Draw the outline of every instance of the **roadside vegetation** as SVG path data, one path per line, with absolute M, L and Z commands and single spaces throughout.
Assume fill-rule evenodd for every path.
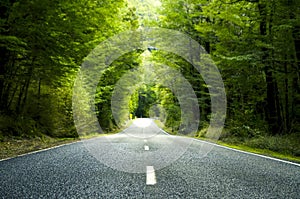
M 42 137 L 28 138 L 11 137 L 9 138 L 7 137 L 3 139 L 0 143 L 0 159 L 4 159 L 18 156 L 27 153 L 60 145 L 70 143 L 78 140 L 75 138 L 52 138 L 48 136 L 40 136 Z
M 257 134 L 254 136 L 250 136 L 246 135 L 242 136 L 238 135 L 233 135 L 230 133 L 230 129 L 225 129 L 221 135 L 220 139 L 216 142 L 229 147 L 238 149 L 246 151 L 278 158 L 295 162 L 300 163 L 300 151 L 299 138 L 299 134 L 279 135 L 270 135 L 265 133 L 261 134 Z M 200 138 L 205 139 L 205 135 L 197 137 Z
M 207 127 L 200 130 L 200 131 L 195 134 L 195 138 L 198 139 L 214 143 L 236 149 L 263 155 L 276 158 L 293 162 L 300 163 L 300 147 L 298 139 L 300 134 L 294 134 L 282 136 L 277 135 L 271 136 L 265 133 L 261 134 L 258 133 L 254 136 L 248 136 L 248 133 L 244 133 L 244 135 L 233 135 L 233 133 L 230 133 L 230 129 L 224 129 L 219 139 L 215 139 L 213 140 L 206 137 Z M 166 127 L 160 120 L 155 120 L 155 122 L 159 127 L 163 129 L 170 134 L 175 134 L 170 127 Z M 246 127 L 245 130 L 249 131 L 250 129 Z

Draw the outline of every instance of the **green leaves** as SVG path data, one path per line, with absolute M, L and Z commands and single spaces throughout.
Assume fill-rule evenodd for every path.
M 207 1 L 196 0 L 188 1 L 182 0 L 175 4 L 167 0 L 163 0 L 162 4 L 160 25 L 163 27 L 180 30 L 190 35 L 205 47 L 212 57 L 221 71 L 227 89 L 228 107 L 229 112 L 228 115 L 229 119 L 239 120 L 241 113 L 248 115 L 250 118 L 254 118 L 259 123 L 267 121 L 270 126 L 274 126 L 274 121 L 270 117 L 277 118 L 275 123 L 279 124 L 285 128 L 277 127 L 276 132 L 281 131 L 288 132 L 287 128 L 292 128 L 289 124 L 293 116 L 300 110 L 295 111 L 293 103 L 298 102 L 295 95 L 291 91 L 298 93 L 299 82 L 297 76 L 299 76 L 299 62 L 300 58 L 299 49 L 299 37 L 294 33 L 299 33 L 300 15 L 299 9 L 292 4 L 288 4 L 284 1 L 267 1 L 263 0 L 255 1 L 225 1 L 221 0 Z M 198 87 L 194 86 L 200 102 L 204 102 L 205 92 Z M 179 71 L 185 71 L 188 67 L 183 64 L 180 64 Z M 196 77 L 191 74 L 189 79 L 195 86 Z M 245 120 L 251 126 L 253 121 Z
M 285 1 L 265 0 L 254 1 L 194 0 L 180 0 L 176 2 L 169 0 L 162 0 L 159 13 L 156 12 L 160 5 L 158 1 L 151 6 L 151 1 L 142 1 L 133 0 L 128 3 L 122 0 L 113 1 L 107 0 L 98 1 L 86 0 L 77 1 L 37 0 L 1 1 L 0 38 L 0 102 L 1 114 L 16 114 L 20 116 L 27 115 L 36 122 L 52 121 L 51 125 L 47 126 L 48 133 L 59 126 L 73 123 L 70 110 L 73 82 L 83 60 L 100 42 L 124 30 L 136 29 L 140 26 L 159 26 L 184 32 L 199 42 L 212 57 L 221 71 L 227 90 L 229 118 L 236 121 L 244 114 L 258 121 L 268 121 L 270 125 L 275 124 L 269 117 L 277 118 L 275 123 L 280 124 L 280 131 L 289 132 L 293 130 L 292 124 L 299 123 L 298 116 L 300 112 L 298 104 L 299 99 L 300 21 L 300 13 L 296 3 L 288 5 Z M 125 73 L 136 70 L 142 62 L 139 52 L 132 52 L 115 61 L 104 73 L 100 81 L 95 102 L 99 117 L 109 129 L 114 127 L 114 123 L 110 108 L 110 102 L 114 86 Z M 158 51 L 152 52 L 152 61 L 157 61 L 179 71 L 191 84 L 197 96 L 203 117 L 208 120 L 210 116 L 210 98 L 208 87 L 198 73 L 191 65 L 178 56 Z M 132 93 L 129 108 L 131 113 L 135 113 L 142 105 L 148 111 L 155 102 L 165 109 L 170 121 L 178 122 L 178 103 L 173 93 L 162 85 L 154 85 L 147 82 L 147 87 L 143 90 L 144 94 Z M 151 99 L 142 103 L 139 97 Z M 57 116 L 64 118 L 62 123 L 56 119 Z M 141 79 L 154 78 L 149 76 Z
M 0 78 L 0 114 L 15 114 L 21 117 L 25 116 L 47 127 L 39 129 L 45 133 L 57 136 L 63 135 L 65 130 L 71 127 L 73 118 L 70 110 L 72 105 L 71 100 L 72 89 L 75 76 L 84 57 L 86 57 L 94 47 L 107 38 L 130 26 L 122 21 L 123 11 L 127 11 L 124 1 L 120 0 L 112 2 L 110 0 L 98 1 L 84 0 L 80 1 L 26 0 L 21 0 L 14 2 L 1 2 L 1 11 L 5 7 L 5 14 L 1 12 L 0 27 L 0 49 L 1 53 Z

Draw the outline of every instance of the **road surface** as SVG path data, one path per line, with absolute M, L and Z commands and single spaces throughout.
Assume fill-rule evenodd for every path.
M 87 140 L 36 153 L 30 154 L 7 160 L 0 161 L 0 198 L 141 198 L 263 198 L 300 198 L 300 166 L 237 151 L 188 138 L 171 136 L 162 131 L 152 122 L 144 120 L 140 126 L 137 122 L 121 133 L 111 136 Z

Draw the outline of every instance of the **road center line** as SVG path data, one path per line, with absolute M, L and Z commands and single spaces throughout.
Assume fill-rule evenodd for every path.
M 147 166 L 146 169 L 146 185 L 155 185 L 156 183 L 155 171 L 153 166 Z
M 149 146 L 146 146 L 145 144 L 144 148 L 147 152 L 149 150 Z

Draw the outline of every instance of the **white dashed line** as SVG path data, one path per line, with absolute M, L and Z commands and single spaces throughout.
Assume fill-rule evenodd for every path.
M 146 185 L 155 185 L 156 183 L 155 171 L 153 166 L 147 166 L 146 169 L 147 170 L 146 175 Z
M 146 146 L 145 144 L 144 148 L 147 152 L 149 150 L 149 146 Z

